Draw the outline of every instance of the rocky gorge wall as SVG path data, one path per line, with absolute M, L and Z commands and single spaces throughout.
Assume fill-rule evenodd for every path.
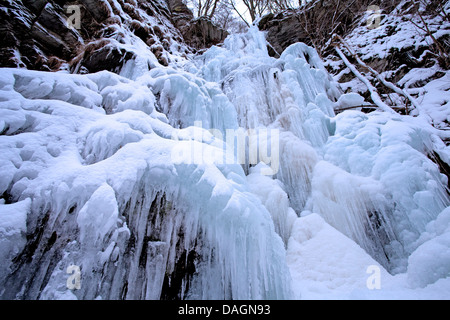
M 135 54 L 131 47 L 138 45 L 153 53 L 161 65 L 167 65 L 178 57 L 182 57 L 197 50 L 205 48 L 222 41 L 228 35 L 225 31 L 218 29 L 209 21 L 195 20 L 191 11 L 179 1 L 109 0 L 83 0 L 75 1 L 53 0 L 34 0 L 15 1 L 11 0 L 2 5 L 0 12 L 0 39 L 2 43 L 0 50 L 0 67 L 16 67 L 48 71 L 67 69 L 76 73 L 96 72 L 102 70 L 117 72 L 125 62 L 133 58 Z

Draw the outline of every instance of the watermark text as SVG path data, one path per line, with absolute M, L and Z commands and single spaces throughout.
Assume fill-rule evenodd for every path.
M 195 122 L 188 140 L 182 139 L 176 131 L 172 136 L 172 140 L 181 141 L 172 149 L 171 158 L 172 162 L 178 164 L 228 164 L 255 165 L 262 162 L 269 166 L 261 169 L 261 174 L 266 175 L 275 175 L 279 169 L 279 146 L 280 134 L 278 129 L 271 129 L 263 128 L 246 130 L 242 128 L 236 129 L 226 129 L 224 135 L 222 131 L 215 129 L 203 130 L 201 121 Z M 223 143 L 221 148 L 205 146 L 202 142 L 212 137 Z

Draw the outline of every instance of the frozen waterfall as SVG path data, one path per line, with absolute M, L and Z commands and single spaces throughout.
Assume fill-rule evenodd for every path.
M 354 251 L 359 263 L 379 265 L 385 275 L 406 274 L 411 287 L 423 287 L 449 275 L 450 221 L 448 211 L 447 178 L 430 159 L 433 152 L 445 157 L 444 146 L 429 124 L 418 118 L 376 112 L 365 114 L 358 111 L 347 111 L 336 116 L 333 109 L 337 102 L 362 98 L 354 94 L 343 95 L 325 69 L 315 50 L 301 43 L 292 45 L 277 59 L 269 56 L 264 35 L 253 27 L 247 34 L 230 35 L 222 46 L 216 46 L 178 66 L 162 67 L 147 51 L 137 58 L 152 61 L 126 64 L 120 75 L 108 72 L 80 75 L 9 69 L 0 70 L 0 246 L 0 297 L 7 299 L 285 299 L 301 297 L 298 286 L 315 267 L 320 272 L 321 262 L 315 262 L 311 250 L 332 259 L 332 253 L 323 249 L 342 243 L 340 250 Z M 71 265 L 78 270 L 78 288 L 70 287 Z M 433 263 L 424 261 L 440 244 L 444 248 Z M 432 276 L 426 273 L 433 268 L 438 271 Z M 151 70 L 143 70 L 141 66 L 152 66 Z

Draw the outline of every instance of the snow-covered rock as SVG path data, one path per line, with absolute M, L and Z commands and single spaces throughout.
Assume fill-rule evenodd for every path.
M 186 45 L 177 46 L 177 32 L 169 22 L 169 8 L 161 1 L 144 2 L 109 0 L 94 9 L 92 1 L 84 0 L 82 5 L 97 19 L 107 18 L 98 39 L 87 43 L 87 50 L 72 61 L 73 71 L 87 74 L 53 73 L 12 68 L 0 68 L 0 298 L 5 299 L 278 299 L 301 298 L 447 298 L 450 290 L 448 278 L 448 210 L 450 203 L 445 172 L 450 153 L 442 138 L 447 134 L 430 124 L 429 117 L 378 112 L 345 111 L 335 116 L 334 108 L 353 107 L 363 102 L 361 94 L 343 94 L 316 51 L 302 42 L 290 45 L 276 58 L 270 56 L 265 34 L 253 26 L 247 33 L 231 35 L 222 44 L 186 59 Z M 439 98 L 428 97 L 424 108 L 432 111 Z M 46 1 L 38 1 L 26 8 L 33 12 Z M 96 72 L 87 68 L 90 56 Z M 436 93 L 446 87 L 435 84 Z M 133 15 L 145 17 L 145 24 Z M 415 80 L 412 73 L 405 83 Z M 151 28 L 152 36 L 143 34 Z

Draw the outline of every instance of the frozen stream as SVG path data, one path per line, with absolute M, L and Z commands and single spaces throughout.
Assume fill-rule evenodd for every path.
M 335 116 L 333 107 L 363 104 L 359 94 L 342 94 L 313 49 L 301 43 L 288 47 L 278 60 L 268 56 L 264 34 L 253 28 L 246 34 L 229 36 L 222 47 L 213 47 L 203 54 L 176 66 L 162 67 L 145 51 L 124 66 L 120 76 L 106 71 L 84 75 L 39 72 L 19 69 L 0 69 L 0 296 L 4 299 L 224 299 L 361 298 L 449 298 L 450 285 L 450 213 L 446 178 L 429 156 L 434 153 L 447 160 L 449 151 L 425 119 L 375 112 L 347 111 Z M 370 270 L 377 270 L 382 288 L 369 288 Z

